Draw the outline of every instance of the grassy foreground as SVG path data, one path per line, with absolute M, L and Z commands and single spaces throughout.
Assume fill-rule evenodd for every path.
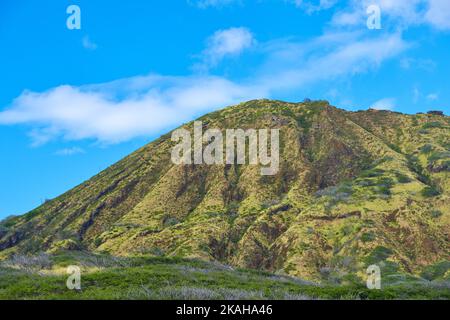
M 83 252 L 64 252 L 50 256 L 43 254 L 33 257 L 17 256 L 2 262 L 0 266 L 0 299 L 150 299 L 154 300 L 165 299 L 193 299 L 197 300 L 224 299 L 234 300 L 251 299 L 261 300 L 266 299 L 300 300 L 319 299 L 450 299 L 450 282 L 432 282 L 421 279 L 400 281 L 387 285 L 381 290 L 368 290 L 363 284 L 335 285 L 328 284 L 320 285 L 287 276 L 252 270 L 236 269 L 216 263 L 176 258 L 146 257 L 120 258 Z M 69 290 L 66 285 L 68 275 L 66 271 L 68 265 L 78 265 L 81 269 L 81 291 Z

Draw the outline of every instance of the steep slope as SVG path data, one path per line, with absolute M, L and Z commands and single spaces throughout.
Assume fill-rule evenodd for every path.
M 173 143 L 170 133 L 142 148 L 83 184 L 23 216 L 6 220 L 0 224 L 0 255 L 6 256 L 16 252 L 54 251 L 60 249 L 86 249 L 118 255 L 148 254 L 193 257 L 219 261 L 238 266 L 279 271 L 312 279 L 343 279 L 363 274 L 368 264 L 379 264 L 385 274 L 418 274 L 437 269 L 440 277 L 448 276 L 450 215 L 450 117 L 436 114 L 406 115 L 384 111 L 349 112 L 335 108 L 323 101 L 294 104 L 277 101 L 259 100 L 237 105 L 202 117 L 204 127 L 225 129 L 280 128 L 280 169 L 276 176 L 260 176 L 260 167 L 249 165 L 173 165 L 170 158 Z M 189 123 L 182 127 L 192 132 L 193 124 Z

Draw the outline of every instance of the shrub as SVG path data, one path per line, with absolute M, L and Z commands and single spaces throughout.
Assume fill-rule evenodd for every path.
M 436 161 L 442 159 L 450 158 L 450 152 L 433 152 L 429 157 L 428 159 L 431 163 Z
M 11 215 L 7 217 L 0 221 L 0 226 L 1 226 L 7 229 L 15 225 L 15 224 L 19 218 L 18 216 Z
M 95 247 L 99 247 L 102 243 L 103 241 L 101 237 L 97 237 L 93 240 L 95 241 L 93 242 Z
M 396 173 L 396 176 L 399 183 L 408 183 L 412 181 L 412 179 L 408 176 L 404 174 L 400 173 Z
M 7 234 L 9 230 L 8 228 L 2 225 L 0 225 L 0 238 Z
M 432 111 L 428 111 L 427 114 L 432 115 L 444 116 L 444 112 L 443 111 L 439 111 L 431 110 Z
M 425 154 L 429 153 L 433 150 L 433 146 L 429 144 L 427 144 L 425 145 L 420 148 L 420 152 Z
M 425 124 L 422 127 L 422 129 L 441 128 L 443 127 L 442 123 L 438 122 L 430 122 Z
M 161 257 L 165 256 L 166 254 L 164 250 L 158 247 L 154 247 L 149 250 L 149 253 L 156 256 Z
M 402 152 L 401 148 L 397 145 L 388 143 L 388 146 L 393 150 L 398 153 L 402 153 Z
M 61 250 L 72 251 L 80 250 L 82 249 L 82 245 L 77 240 L 71 239 L 63 239 L 65 240 L 58 241 L 52 244 L 51 250 L 52 252 Z M 94 244 L 98 247 L 101 243 L 101 240 L 99 244 L 96 244 L 97 241 L 101 239 L 97 238 L 94 240 Z
M 102 255 L 91 255 L 93 256 L 89 256 L 85 257 L 84 261 L 79 262 L 81 265 L 89 267 L 104 268 L 124 267 L 128 267 L 131 265 L 129 261 L 125 258 L 112 256 Z
M 366 264 L 369 265 L 375 264 L 385 260 L 390 257 L 393 253 L 394 252 L 390 249 L 382 246 L 377 246 L 365 259 Z
M 445 262 L 440 262 L 436 264 L 426 267 L 424 271 L 421 274 L 422 277 L 430 281 L 433 280 L 443 277 L 450 269 L 450 261 L 443 261 Z
M 442 212 L 438 210 L 435 210 L 431 212 L 431 217 L 436 219 L 442 216 L 443 214 Z
M 438 196 L 440 194 L 438 190 L 434 187 L 428 186 L 421 191 L 422 196 L 428 198 Z
M 240 203 L 237 201 L 232 201 L 228 204 L 227 209 L 227 214 L 237 214 L 239 211 Z
M 377 190 L 380 194 L 387 195 L 391 195 L 391 191 L 389 187 L 387 186 L 379 186 L 378 185 Z
M 375 240 L 376 238 L 375 234 L 371 232 L 366 233 L 362 234 L 361 239 L 362 242 L 371 242 Z
M 14 255 L 3 263 L 8 267 L 16 268 L 21 269 L 25 271 L 30 272 L 40 271 L 44 269 L 48 269 L 52 267 L 52 262 L 48 254 L 44 253 L 40 253 L 39 255 L 33 256 L 22 255 L 18 254 Z
M 370 169 L 372 170 L 367 170 L 361 173 L 360 177 L 365 177 L 369 178 L 382 176 L 383 175 L 385 171 L 381 169 Z
M 166 227 L 170 227 L 178 224 L 179 222 L 179 220 L 177 218 L 169 216 L 166 216 L 163 220 L 163 226 Z
M 158 294 L 159 298 L 173 300 L 210 300 L 219 299 L 220 297 L 217 292 L 214 292 L 213 290 L 205 288 L 182 287 L 180 288 L 166 288 L 159 290 Z

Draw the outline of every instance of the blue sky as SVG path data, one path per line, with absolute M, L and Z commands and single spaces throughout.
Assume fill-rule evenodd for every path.
M 307 97 L 315 99 L 328 99 L 333 105 L 350 110 L 366 109 L 371 107 L 409 113 L 423 112 L 434 109 L 450 112 L 450 1 L 444 0 L 302 0 L 174 0 L 170 1 L 70 0 L 13 1 L 3 0 L 0 4 L 0 71 L 1 79 L 0 102 L 0 218 L 13 214 L 25 213 L 47 199 L 55 197 L 87 179 L 134 150 L 180 124 L 216 109 L 252 98 L 272 98 L 298 102 Z M 81 30 L 68 30 L 66 8 L 77 4 L 81 10 Z M 382 29 L 369 30 L 367 26 L 367 7 L 372 4 L 379 5 Z

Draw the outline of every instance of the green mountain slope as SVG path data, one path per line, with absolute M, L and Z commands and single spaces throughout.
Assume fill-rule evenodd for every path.
M 363 276 L 368 265 L 379 264 L 383 273 L 394 278 L 402 274 L 424 275 L 433 278 L 449 278 L 448 264 L 450 249 L 450 118 L 439 114 L 406 115 L 385 111 L 350 112 L 334 108 L 324 101 L 294 104 L 277 101 L 259 100 L 238 105 L 201 117 L 205 128 L 276 128 L 280 129 L 280 170 L 276 176 L 260 176 L 260 167 L 247 165 L 173 165 L 170 159 L 173 143 L 170 133 L 144 147 L 77 187 L 23 216 L 8 219 L 0 224 L 0 256 L 6 257 L 18 252 L 30 252 L 87 249 L 96 252 L 105 252 L 120 256 L 150 254 L 214 260 L 236 266 L 282 272 L 312 280 L 349 278 Z M 183 127 L 192 132 L 191 122 Z

